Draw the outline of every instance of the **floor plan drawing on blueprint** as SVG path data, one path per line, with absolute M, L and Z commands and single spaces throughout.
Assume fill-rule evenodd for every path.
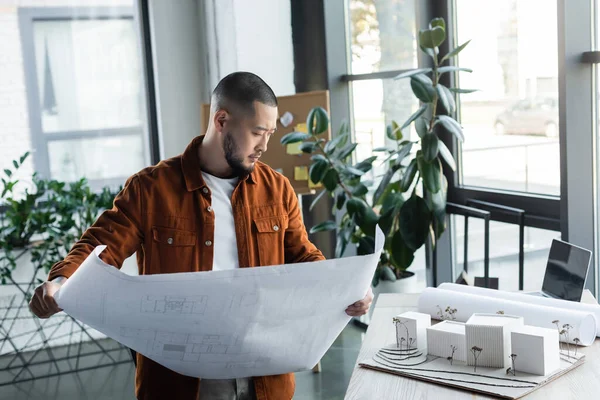
M 181 374 L 208 379 L 222 379 L 279 374 L 312 368 L 321 358 L 351 318 L 344 312 L 347 306 L 364 297 L 368 290 L 383 246 L 384 236 L 378 228 L 375 254 L 314 262 L 255 268 L 202 272 L 130 276 L 105 263 L 99 257 L 105 246 L 98 246 L 55 295 L 58 304 L 68 314 L 151 359 Z

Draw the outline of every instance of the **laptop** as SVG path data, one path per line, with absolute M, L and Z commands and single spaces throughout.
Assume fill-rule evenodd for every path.
M 554 238 L 552 243 L 548 259 L 541 291 L 527 294 L 579 302 L 583 293 L 591 259 L 591 251 Z

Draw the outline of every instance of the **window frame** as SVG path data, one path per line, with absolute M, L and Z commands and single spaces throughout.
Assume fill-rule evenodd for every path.
M 593 259 L 586 287 L 596 294 L 599 285 L 598 260 L 597 254 L 600 249 L 600 241 L 598 233 L 598 196 L 600 191 L 595 170 L 598 166 L 597 155 L 600 151 L 600 146 L 595 137 L 597 129 L 596 125 L 595 66 L 600 60 L 599 53 L 584 55 L 595 46 L 594 26 L 595 4 L 598 0 L 568 0 L 557 0 L 559 108 L 560 196 L 547 195 L 462 185 L 459 179 L 462 162 L 462 156 L 457 139 L 448 134 L 441 134 L 441 138 L 457 160 L 457 171 L 453 172 L 443 163 L 444 173 L 448 180 L 448 201 L 466 206 L 467 200 L 479 200 L 525 210 L 525 226 L 561 232 L 562 239 L 589 249 L 593 249 Z M 333 2 L 324 2 L 328 78 L 331 97 L 334 133 L 341 120 L 352 121 L 350 82 L 357 80 L 390 78 L 403 70 L 385 71 L 368 74 L 353 75 L 349 73 L 349 24 L 347 0 Z M 448 53 L 448 43 L 454 43 L 456 36 L 455 0 L 442 1 L 427 0 L 416 2 L 418 26 L 425 26 L 433 17 L 443 17 L 446 21 L 448 39 L 440 50 L 441 55 Z M 447 234 L 438 240 L 436 257 L 437 269 L 430 271 L 432 252 L 428 251 L 427 275 L 428 285 L 455 279 L 452 235 Z M 514 216 L 499 212 L 492 212 L 491 220 L 500 222 L 515 223 Z M 428 66 L 429 60 L 419 51 L 419 68 Z M 452 84 L 455 77 L 450 74 L 444 74 L 442 83 Z M 451 218 L 448 218 L 448 232 L 452 232 Z M 590 15 L 590 19 L 581 19 L 580 15 Z M 592 93 L 582 96 L 586 89 Z

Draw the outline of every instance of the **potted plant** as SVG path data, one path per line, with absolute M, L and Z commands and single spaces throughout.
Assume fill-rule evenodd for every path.
M 45 280 L 51 266 L 65 257 L 73 244 L 94 221 L 103 210 L 111 207 L 116 193 L 105 187 L 99 194 L 93 192 L 85 179 L 70 183 L 44 179 L 35 174 L 31 178 L 29 187 L 23 190 L 17 188 L 26 182 L 18 178 L 19 171 L 30 154 L 26 153 L 12 163 L 12 167 L 4 170 L 0 179 L 0 283 L 4 285 L 2 298 L 5 302 L 3 342 L 8 345 L 0 347 L 1 355 L 14 354 L 36 350 L 27 362 L 34 362 L 37 354 L 44 354 L 38 349 L 46 348 L 51 352 L 50 346 L 71 344 L 70 340 L 95 340 L 98 335 L 88 332 L 87 328 L 67 315 L 61 314 L 51 317 L 55 322 L 45 325 L 30 313 L 28 304 L 34 289 L 41 281 Z M 81 336 L 72 334 L 80 332 Z
M 357 144 L 351 142 L 349 127 L 344 123 L 336 135 L 329 143 L 320 137 L 328 128 L 329 117 L 323 108 L 312 108 L 307 118 L 308 133 L 293 132 L 280 139 L 283 145 L 302 141 L 300 146 L 303 152 L 312 154 L 309 178 L 315 184 L 322 184 L 324 189 L 311 204 L 310 209 L 324 196 L 331 196 L 334 200 L 333 213 L 339 212 L 338 222 L 330 219 L 312 227 L 311 233 L 337 229 L 336 257 L 341 257 L 349 243 L 355 244 L 359 255 L 368 254 L 374 250 L 375 225 L 379 225 L 387 238 L 373 282 L 376 287 L 381 279 L 394 280 L 411 275 L 407 270 L 414 260 L 414 253 L 429 239 L 433 247 L 446 228 L 446 201 L 447 183 L 442 170 L 442 159 L 453 171 L 457 166 L 451 152 L 438 137 L 441 132 L 451 132 L 458 140 L 463 141 L 463 132 L 459 123 L 450 116 L 455 112 L 455 94 L 473 91 L 447 87 L 440 83 L 440 76 L 445 73 L 471 70 L 443 64 L 457 55 L 469 42 L 464 43 L 440 58 L 439 47 L 446 39 L 444 19 L 436 18 L 431 21 L 428 28 L 420 31 L 418 38 L 420 49 L 432 59 L 432 67 L 415 69 L 399 75 L 394 79 L 410 79 L 411 90 L 422 105 L 401 126 L 394 121 L 386 127 L 386 135 L 393 146 L 375 149 L 384 155 L 382 163 L 385 172 L 377 178 L 377 185 L 364 179 L 373 169 L 373 164 L 380 161 L 376 155 L 355 163 L 352 156 Z M 413 125 L 418 135 L 418 140 L 405 139 L 405 134 Z

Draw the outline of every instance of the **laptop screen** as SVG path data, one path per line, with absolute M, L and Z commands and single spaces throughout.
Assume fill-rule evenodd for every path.
M 556 239 L 552 243 L 545 273 L 542 290 L 544 292 L 558 298 L 573 301 L 580 301 L 585 283 L 591 257 L 591 252 L 587 250 Z

